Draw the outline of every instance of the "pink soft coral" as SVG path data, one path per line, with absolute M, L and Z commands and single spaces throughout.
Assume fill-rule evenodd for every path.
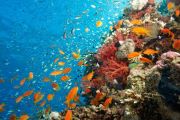
M 124 41 L 125 39 L 125 37 L 121 32 L 117 31 L 115 33 L 115 40 L 118 41 Z
M 138 38 L 138 36 L 134 35 L 136 34 L 130 33 L 127 37 L 129 38 L 127 39 L 132 39 L 134 41 L 135 45 L 136 48 L 141 49 L 143 48 L 143 40 Z
M 128 64 L 126 62 L 115 60 L 117 59 L 109 59 L 105 61 L 104 61 L 103 65 L 97 70 L 98 73 L 102 75 L 106 78 L 110 80 L 116 79 L 118 78 L 122 78 L 123 80 L 126 79 L 126 78 L 129 73 Z
M 99 49 L 97 54 L 95 56 L 98 60 L 102 61 L 102 62 L 110 58 L 114 58 L 115 56 L 115 52 L 116 54 L 117 48 L 115 47 L 115 43 L 110 43 L 112 44 L 105 44 Z

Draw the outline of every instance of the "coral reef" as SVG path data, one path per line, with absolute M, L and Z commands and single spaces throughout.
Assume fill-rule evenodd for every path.
M 178 22 L 179 16 L 173 17 L 176 13 L 170 12 L 171 16 L 162 16 L 157 10 L 154 0 L 131 0 L 132 7 L 125 10 L 123 19 L 119 20 L 111 32 L 105 39 L 104 45 L 98 49 L 97 53 L 90 55 L 87 60 L 88 65 L 84 74 L 86 75 L 93 71 L 92 79 L 88 81 L 82 82 L 83 95 L 86 99 L 87 106 L 83 106 L 75 107 L 72 111 L 74 120 L 85 120 L 89 119 L 108 120 L 175 120 L 180 120 L 179 108 L 176 112 L 174 109 L 174 105 L 179 107 L 180 103 L 180 91 L 179 86 L 180 74 L 180 54 L 178 48 L 179 42 L 175 47 L 173 43 L 180 38 L 179 35 L 179 24 Z M 65 119 L 66 111 L 59 113 L 61 119 Z M 135 56 L 128 57 L 130 54 Z M 107 109 L 104 105 L 107 104 Z M 105 101 L 110 100 L 109 103 Z
M 166 67 L 171 65 L 169 64 L 176 63 L 176 66 L 180 66 L 179 65 L 177 61 L 180 57 L 180 54 L 176 52 L 170 51 L 166 52 L 168 53 L 163 53 L 161 56 L 160 60 L 159 61 L 158 60 L 156 64 L 158 65 L 156 66 L 160 69 L 164 69 L 162 68 Z
M 156 65 L 158 69 L 162 72 L 162 77 L 158 86 L 158 89 L 161 94 L 165 97 L 166 101 L 172 104 L 178 105 L 180 102 L 179 98 L 180 94 L 179 84 L 180 72 L 180 54 L 176 52 L 168 51 L 168 52 L 161 55 L 161 58 L 158 62 L 157 60 L 157 65 Z

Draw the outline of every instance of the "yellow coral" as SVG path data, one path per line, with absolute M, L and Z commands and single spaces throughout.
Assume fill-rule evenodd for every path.
M 133 29 L 132 27 L 132 32 L 139 36 L 150 36 L 150 31 L 147 29 L 143 27 L 134 27 Z

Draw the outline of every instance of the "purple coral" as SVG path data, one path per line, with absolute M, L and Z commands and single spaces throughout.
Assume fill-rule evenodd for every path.
M 180 57 L 180 54 L 176 52 L 170 51 L 169 52 L 163 53 L 161 56 L 161 60 L 160 60 L 156 62 L 156 66 L 160 69 L 165 68 L 163 67 L 167 66 L 167 64 L 171 62 L 171 61 L 177 57 Z

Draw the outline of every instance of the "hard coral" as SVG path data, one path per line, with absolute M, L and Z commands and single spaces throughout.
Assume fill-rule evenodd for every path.
M 117 59 L 108 59 L 108 60 L 104 62 L 102 66 L 98 69 L 98 73 L 103 75 L 106 79 L 111 80 L 121 78 L 124 79 L 122 80 L 126 79 L 126 78 L 129 73 L 128 64 L 126 62 L 115 60 Z
M 117 48 L 115 47 L 115 43 L 110 43 L 112 44 L 105 44 L 99 49 L 97 54 L 95 56 L 98 60 L 103 62 L 104 61 L 109 58 L 114 58 L 115 56 L 115 52 L 116 54 Z
M 133 52 L 134 52 L 135 48 L 135 44 L 133 40 L 131 39 L 126 39 L 124 43 L 121 44 L 121 46 L 119 46 L 118 51 L 117 50 L 116 55 L 117 59 L 122 60 L 126 59 L 128 55 L 129 54 Z

